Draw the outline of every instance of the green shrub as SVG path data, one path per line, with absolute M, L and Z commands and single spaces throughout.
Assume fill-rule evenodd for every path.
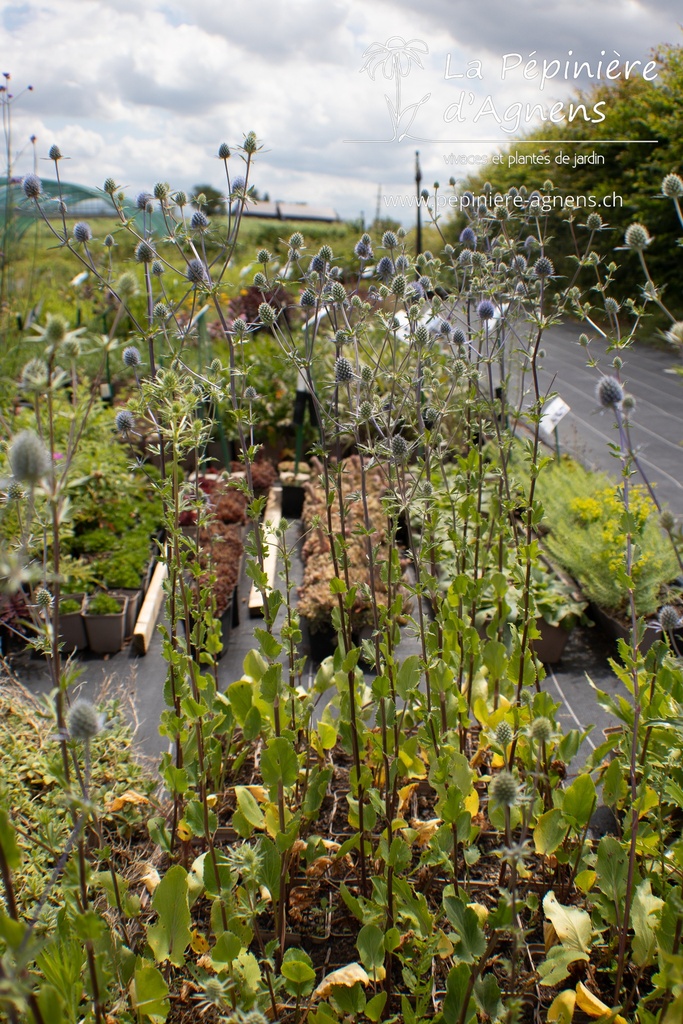
M 102 615 L 119 614 L 122 609 L 122 600 L 105 593 L 99 593 L 90 599 L 87 604 L 86 609 L 87 613 L 93 615 Z

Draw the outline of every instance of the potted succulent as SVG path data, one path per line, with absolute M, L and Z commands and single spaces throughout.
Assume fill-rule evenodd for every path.
M 89 649 L 97 654 L 115 653 L 121 649 L 124 640 L 125 624 L 125 619 L 128 603 L 128 597 L 109 594 L 101 592 L 85 600 L 83 614 Z
M 84 594 L 79 593 L 65 595 L 61 598 L 59 604 L 59 634 L 63 652 L 68 653 L 83 649 L 88 645 L 82 613 Z

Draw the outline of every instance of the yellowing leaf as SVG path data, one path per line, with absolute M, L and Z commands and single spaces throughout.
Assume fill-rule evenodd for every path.
M 193 833 L 187 825 L 183 818 L 178 823 L 176 830 L 178 837 L 181 841 L 187 841 L 192 838 Z
M 439 935 L 439 939 L 436 950 L 438 955 L 441 959 L 446 959 L 453 955 L 454 949 L 453 943 L 442 930 Z
M 265 803 L 268 799 L 268 791 L 263 786 L 255 785 L 249 785 L 244 787 L 244 789 L 248 790 L 251 794 L 259 803 Z
M 398 814 L 401 815 L 407 811 L 413 794 L 418 787 L 418 783 L 413 783 L 403 787 L 398 790 L 399 801 Z
M 140 879 L 144 884 L 150 894 L 153 894 L 160 882 L 160 875 L 154 866 L 148 863 L 141 866 L 144 870 L 144 874 L 141 874 Z
M 192 929 L 192 938 L 190 944 L 191 948 L 195 953 L 204 954 L 208 952 L 209 948 L 209 944 L 205 936 L 197 931 L 196 929 Z
M 597 874 L 594 870 L 586 869 L 576 874 L 575 883 L 578 889 L 585 893 L 589 892 L 597 880 Z
M 543 902 L 543 909 L 546 916 L 551 922 L 562 945 L 569 951 L 574 951 L 586 955 L 590 949 L 592 930 L 590 914 L 575 907 L 565 907 L 558 902 L 554 894 L 551 890 L 545 896 Z
M 369 984 L 370 980 L 366 972 L 361 965 L 356 962 L 352 962 L 344 967 L 338 969 L 327 975 L 314 991 L 313 996 L 314 999 L 326 998 L 332 991 L 335 986 L 352 987 L 358 982 L 365 986 Z
M 487 921 L 489 914 L 488 908 L 482 904 L 474 902 L 475 903 L 468 903 L 467 906 L 474 911 L 477 916 L 480 925 L 483 926 Z
M 439 818 L 424 820 L 414 818 L 410 820 L 410 827 L 418 833 L 415 840 L 419 847 L 427 846 L 443 821 Z
M 463 802 L 465 810 L 469 812 L 472 818 L 476 816 L 479 810 L 480 803 L 479 802 L 479 795 L 476 789 L 473 789 L 471 793 L 466 796 Z
M 139 806 L 149 804 L 149 799 L 135 790 L 126 790 L 123 794 L 114 798 L 106 804 L 106 810 L 111 813 L 122 810 L 126 805 Z
M 576 993 L 571 990 L 566 990 L 558 994 L 548 1009 L 547 1020 L 548 1024 L 555 1022 L 558 1024 L 570 1024 L 574 1012 L 576 1001 Z
M 579 982 L 576 987 L 576 1003 L 585 1013 L 594 1018 L 600 1017 L 604 1015 L 608 1015 L 612 1012 L 609 1007 L 590 991 L 586 987 L 583 983 Z M 628 1024 L 621 1015 L 617 1015 L 614 1019 L 614 1024 Z
M 494 768 L 501 768 L 505 766 L 506 762 L 502 755 L 497 753 L 493 753 L 491 759 L 491 766 Z
M 218 799 L 216 794 L 209 794 L 206 798 L 206 803 L 209 808 L 213 808 L 216 804 Z

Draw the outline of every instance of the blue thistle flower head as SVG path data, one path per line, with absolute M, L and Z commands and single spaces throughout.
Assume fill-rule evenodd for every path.
M 475 231 L 471 227 L 467 226 L 460 232 L 459 241 L 469 248 L 475 248 L 477 244 L 477 236 Z
M 126 436 L 133 428 L 135 424 L 135 420 L 131 411 L 127 409 L 122 409 L 116 414 L 115 423 L 117 431 Z
M 459 346 L 463 346 L 466 344 L 467 340 L 465 333 L 461 328 L 456 328 L 453 333 L 453 343 Z
M 410 260 L 405 254 L 401 254 L 396 258 L 395 263 L 395 269 L 397 273 L 403 273 L 407 272 L 410 268 Z
M 195 258 L 189 261 L 187 266 L 186 275 L 188 281 L 195 286 L 208 283 L 208 277 L 205 265 L 200 259 Z
M 598 382 L 596 386 L 596 396 L 600 404 L 606 408 L 617 406 L 621 402 L 624 397 L 624 391 L 622 386 L 616 378 L 605 374 Z
M 54 144 L 50 147 L 48 154 L 49 159 L 57 162 L 62 158 L 62 154 L 60 149 L 58 145 Z
M 233 193 L 240 193 L 244 192 L 246 185 L 246 179 L 242 176 L 237 176 L 233 179 L 231 189 Z
M 316 298 L 315 294 L 313 290 L 308 288 L 303 291 L 300 300 L 300 305 L 304 308 L 309 308 L 315 306 L 316 302 Z
M 135 346 L 129 346 L 124 349 L 122 356 L 123 362 L 126 367 L 133 367 L 141 365 L 141 355 L 139 349 Z
M 541 256 L 536 261 L 533 268 L 534 275 L 539 278 L 544 278 L 553 276 L 554 272 L 554 266 L 551 260 L 546 256 Z
M 485 299 L 479 303 L 477 310 L 479 318 L 483 321 L 487 321 L 493 318 L 495 314 L 495 306 L 491 300 Z
M 218 153 L 218 157 L 223 160 L 229 159 L 231 155 L 230 149 L 227 143 L 223 143 L 219 146 Z
M 361 239 L 356 244 L 354 248 L 354 252 L 357 257 L 362 260 L 370 260 L 373 256 L 373 251 L 369 241 L 367 243 Z
M 311 260 L 309 266 L 309 271 L 319 273 L 324 273 L 325 267 L 325 260 L 319 255 L 321 254 L 316 254 Z
M 200 210 L 196 210 L 192 215 L 190 225 L 192 229 L 202 231 L 206 230 L 209 226 L 209 219 L 204 212 Z
M 76 242 L 85 244 L 92 239 L 92 232 L 88 223 L 83 221 L 84 222 L 78 222 L 74 225 L 73 232 L 73 237 Z
M 31 199 L 37 199 L 41 195 L 42 189 L 41 179 L 36 175 L 31 173 L 25 176 L 22 180 L 22 189 L 26 198 Z
M 150 212 L 153 208 L 153 201 L 154 197 L 148 192 L 143 191 L 138 194 L 136 198 L 136 205 L 139 210 Z
M 398 244 L 398 240 L 396 234 L 392 231 L 387 231 L 383 234 L 382 241 L 382 247 L 390 249 L 396 248 Z
M 389 256 L 384 256 L 379 261 L 376 268 L 378 276 L 384 280 L 387 280 L 394 276 L 394 264 Z

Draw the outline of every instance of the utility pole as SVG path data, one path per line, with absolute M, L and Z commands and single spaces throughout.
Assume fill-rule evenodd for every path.
M 415 174 L 417 201 L 417 224 L 416 247 L 416 255 L 420 254 L 422 250 L 421 210 L 421 184 L 422 176 L 419 159 L 419 151 L 415 151 Z

